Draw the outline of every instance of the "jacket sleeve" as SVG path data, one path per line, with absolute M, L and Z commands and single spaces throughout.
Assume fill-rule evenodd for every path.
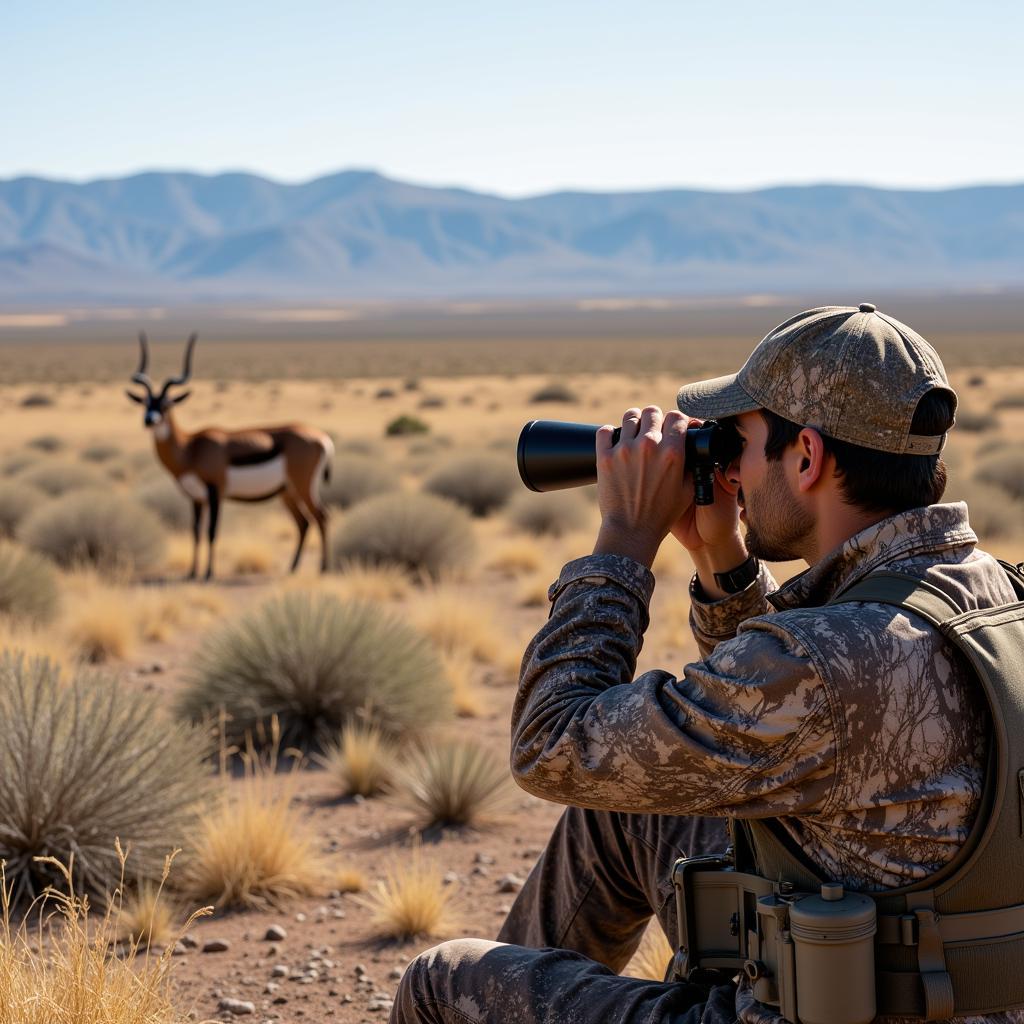
M 703 598 L 696 575 L 692 579 L 690 585 L 690 625 L 702 657 L 707 657 L 720 641 L 734 637 L 740 625 L 747 619 L 767 614 L 771 611 L 766 597 L 777 589 L 776 582 L 765 564 L 761 561 L 757 578 L 744 590 L 716 601 L 708 601 Z
M 518 783 L 529 792 L 553 801 L 598 809 L 652 813 L 759 816 L 810 811 L 823 805 L 834 784 L 836 734 L 823 684 L 812 663 L 796 641 L 769 616 L 748 620 L 733 638 L 720 640 L 702 661 L 688 665 L 680 678 L 659 670 L 633 678 L 654 581 L 647 568 L 627 558 L 602 554 L 569 562 L 551 591 L 553 603 L 549 620 L 529 645 L 524 660 L 512 721 L 512 771 Z

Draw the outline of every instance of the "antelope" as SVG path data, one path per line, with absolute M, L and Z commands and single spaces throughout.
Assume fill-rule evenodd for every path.
M 173 408 L 190 397 L 191 391 L 170 395 L 171 389 L 185 386 L 191 378 L 196 332 L 187 339 L 182 374 L 167 379 L 158 393 L 146 373 L 149 355 L 146 334 L 139 332 L 140 363 L 130 380 L 145 388 L 145 396 L 126 389 L 129 399 L 145 406 L 144 425 L 152 431 L 158 458 L 193 504 L 193 555 L 190 580 L 197 577 L 203 517 L 207 519 L 208 551 L 206 581 L 213 577 L 214 549 L 220 509 L 225 498 L 256 503 L 280 495 L 298 527 L 298 541 L 290 570 L 296 571 L 311 518 L 317 522 L 321 538 L 321 572 L 326 571 L 328 559 L 327 511 L 319 496 L 320 482 L 330 480 L 330 465 L 334 452 L 333 442 L 325 432 L 299 424 L 232 430 L 210 428 L 188 433 L 175 422 Z

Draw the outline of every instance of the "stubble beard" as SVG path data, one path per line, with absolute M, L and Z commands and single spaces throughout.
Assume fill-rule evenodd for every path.
M 778 562 L 799 559 L 814 526 L 813 519 L 799 503 L 787 486 L 783 474 L 781 462 L 771 461 L 763 484 L 745 497 L 746 521 L 746 545 L 750 554 L 767 561 Z

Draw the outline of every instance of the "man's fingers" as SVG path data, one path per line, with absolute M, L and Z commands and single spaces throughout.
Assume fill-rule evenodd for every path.
M 670 437 L 675 440 L 685 443 L 685 435 L 689 425 L 689 417 L 676 410 L 672 410 L 665 414 L 661 429 L 663 437 Z
M 644 408 L 641 413 L 638 431 L 638 436 L 652 434 L 656 435 L 660 441 L 662 424 L 664 417 L 660 407 L 655 405 L 651 405 Z
M 638 429 L 641 419 L 641 412 L 639 408 L 634 407 L 627 409 L 622 418 L 622 432 L 621 436 L 623 440 L 628 440 L 637 436 Z
M 610 450 L 614 445 L 613 437 L 615 428 L 610 424 L 605 424 L 599 427 L 596 436 L 596 450 L 599 452 Z

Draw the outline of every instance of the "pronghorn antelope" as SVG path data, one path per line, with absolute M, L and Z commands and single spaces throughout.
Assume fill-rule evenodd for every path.
M 189 434 L 174 422 L 173 407 L 189 397 L 190 391 L 171 396 L 170 389 L 186 385 L 191 377 L 192 356 L 197 337 L 194 332 L 187 340 L 182 375 L 167 379 L 158 393 L 147 375 L 148 346 L 145 334 L 140 332 L 140 363 L 131 380 L 145 388 L 145 396 L 127 390 L 129 399 L 145 406 L 144 426 L 152 429 L 158 457 L 193 504 L 193 557 L 190 578 L 197 576 L 203 514 L 207 514 L 208 554 L 206 580 L 213 575 L 213 551 L 221 503 L 226 498 L 245 501 L 261 501 L 280 495 L 298 527 L 299 535 L 291 570 L 297 568 L 311 517 L 316 520 L 321 536 L 321 572 L 327 569 L 328 547 L 326 526 L 327 514 L 318 492 L 321 480 L 328 480 L 334 448 L 330 437 L 324 432 L 299 424 L 228 431 L 212 427 Z

